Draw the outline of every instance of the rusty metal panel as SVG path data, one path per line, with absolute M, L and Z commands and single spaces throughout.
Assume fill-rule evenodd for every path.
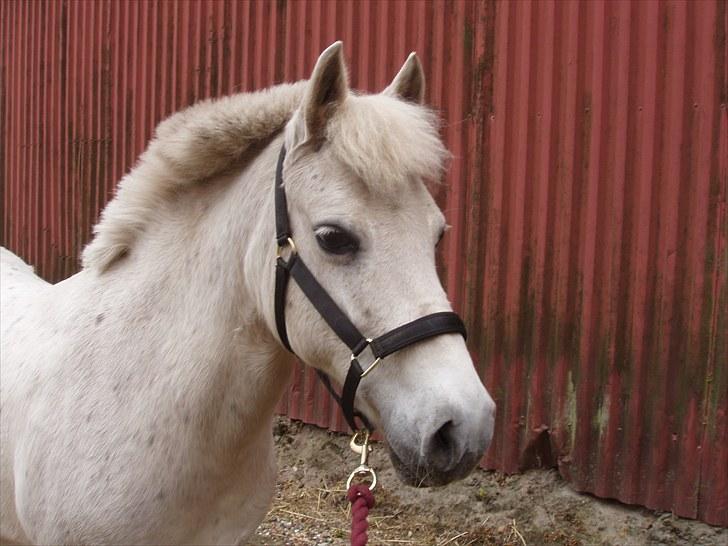
M 473 346 L 499 404 L 499 432 L 485 464 L 511 472 L 546 461 L 554 464 L 580 490 L 723 523 L 728 522 L 727 443 L 726 297 L 725 148 L 718 152 L 725 123 L 725 4 L 678 2 L 517 3 L 496 5 L 493 86 L 486 101 L 494 104 L 482 131 L 488 164 L 478 172 L 462 209 L 472 216 L 464 222 L 470 231 L 450 249 L 448 280 L 465 278 L 467 294 L 460 300 L 469 322 L 480 334 Z M 472 265 L 467 254 L 477 248 L 480 253 Z
M 498 402 L 497 433 L 483 465 L 509 472 L 553 464 L 579 490 L 728 526 L 728 280 L 726 198 L 728 179 L 726 4 L 718 0 L 663 2 L 321 1 L 39 2 L 1 1 L 0 146 L 2 218 L 0 241 L 34 265 L 42 276 L 55 282 L 77 271 L 79 253 L 99 212 L 146 143 L 156 123 L 170 113 L 200 99 L 306 78 L 322 48 L 339 38 L 344 41 L 353 86 L 370 92 L 384 88 L 411 49 L 420 52 L 428 77 L 428 101 L 444 116 L 443 134 L 454 156 L 447 181 L 437 197 L 452 225 L 441 252 L 442 276 L 454 304 L 469 324 L 471 349 L 483 378 Z M 312 372 L 299 368 L 280 411 L 319 425 L 344 431 L 345 423 Z

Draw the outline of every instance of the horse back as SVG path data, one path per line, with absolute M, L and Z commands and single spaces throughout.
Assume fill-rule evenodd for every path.
M 19 257 L 5 248 L 0 246 L 0 331 L 3 337 L 7 336 L 10 329 L 24 313 L 30 297 L 49 284 L 35 274 L 34 269 Z
M 2 299 L 4 303 L 6 298 L 12 298 L 14 292 L 25 289 L 48 284 L 35 274 L 34 269 L 19 257 L 4 247 L 0 247 L 0 288 L 2 291 Z M 3 302 L 3 309 L 6 307 Z

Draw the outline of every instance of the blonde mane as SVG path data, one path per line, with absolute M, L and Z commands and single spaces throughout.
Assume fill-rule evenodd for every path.
M 158 125 L 153 138 L 135 166 L 120 182 L 115 195 L 103 211 L 99 222 L 94 228 L 94 238 L 81 254 L 83 267 L 104 271 L 117 259 L 125 254 L 143 232 L 155 210 L 176 192 L 234 168 L 252 151 L 260 151 L 256 145 L 270 138 L 282 130 L 300 105 L 306 91 L 307 81 L 280 85 L 261 91 L 203 101 L 171 116 Z M 327 126 L 327 144 L 336 156 L 375 191 L 403 183 L 412 177 L 439 180 L 447 153 L 439 137 L 437 118 L 429 109 L 384 94 L 359 96 L 351 94 Z

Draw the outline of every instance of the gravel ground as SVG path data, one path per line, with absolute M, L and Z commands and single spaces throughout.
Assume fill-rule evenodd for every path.
M 382 445 L 376 446 L 371 461 L 381 481 L 375 492 L 376 505 L 370 512 L 369 545 L 409 544 L 441 546 L 490 545 L 699 545 L 728 545 L 728 530 L 637 507 L 631 507 L 573 492 L 554 470 L 537 470 L 514 476 L 478 470 L 462 481 L 440 488 L 418 489 L 405 486 L 398 480 Z M 280 545 L 348 545 L 348 504 L 345 500 L 344 482 L 358 460 L 348 447 L 348 438 L 279 417 L 276 425 L 275 436 L 278 449 L 279 473 L 277 493 L 270 511 L 250 544 L 257 546 Z

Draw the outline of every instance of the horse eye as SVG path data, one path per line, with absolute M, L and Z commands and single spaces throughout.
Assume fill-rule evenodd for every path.
M 322 249 L 329 253 L 338 255 L 351 254 L 355 253 L 359 247 L 359 243 L 356 237 L 341 227 L 333 225 L 324 225 L 315 229 L 315 233 L 317 242 Z
M 437 248 L 441 242 L 445 234 L 446 230 L 446 228 L 443 228 L 440 232 L 436 243 L 435 245 Z

